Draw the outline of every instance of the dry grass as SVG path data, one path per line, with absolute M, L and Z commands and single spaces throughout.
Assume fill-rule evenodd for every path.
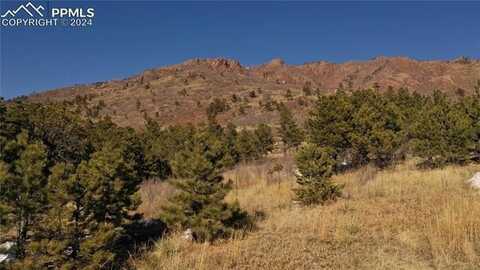
M 174 188 L 166 181 L 163 182 L 159 181 L 151 180 L 143 183 L 140 189 L 140 195 L 142 199 L 142 203 L 138 210 L 141 214 L 142 212 L 146 218 L 154 218 L 158 217 L 159 209 L 160 211 L 161 206 L 167 203 L 167 198 L 174 192 Z
M 229 195 L 229 200 L 238 199 L 241 205 L 250 212 L 263 211 L 267 217 L 258 223 L 258 229 L 241 238 L 235 238 L 212 244 L 199 244 L 184 242 L 176 234 L 158 242 L 155 250 L 131 262 L 138 269 L 327 269 L 478 269 L 480 264 L 480 221 L 479 194 L 467 188 L 464 183 L 480 166 L 452 167 L 429 171 L 419 171 L 410 164 L 404 164 L 391 170 L 372 173 L 371 169 L 364 169 L 335 177 L 336 181 L 345 183 L 345 197 L 330 205 L 307 208 L 295 208 L 291 202 L 292 194 L 291 189 L 294 185 L 293 177 L 287 172 L 281 181 L 273 183 L 267 180 L 266 164 L 256 167 L 252 165 L 238 168 L 227 175 L 232 178 L 256 180 L 241 185 Z

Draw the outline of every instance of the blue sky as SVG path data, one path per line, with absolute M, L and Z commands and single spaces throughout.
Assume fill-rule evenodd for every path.
M 299 64 L 310 61 L 323 60 L 338 62 L 353 60 L 366 60 L 376 56 L 407 56 L 419 59 L 449 59 L 464 55 L 474 58 L 480 58 L 480 2 L 395 2 L 391 1 L 319 2 L 205 2 L 115 1 L 50 2 L 31 0 L 35 4 L 95 7 L 94 26 L 86 28 L 22 28 L 0 27 L 0 51 L 0 96 L 9 98 L 33 92 L 81 83 L 124 78 L 150 68 L 173 64 L 195 57 L 228 57 L 238 59 L 242 64 L 251 65 L 259 64 L 277 57 L 283 58 L 288 64 Z M 1 0 L 1 12 L 27 2 L 10 2 Z

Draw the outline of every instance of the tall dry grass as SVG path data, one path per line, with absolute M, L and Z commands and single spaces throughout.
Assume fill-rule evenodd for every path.
M 175 190 L 173 186 L 168 183 L 168 181 L 150 180 L 144 182 L 141 186 L 139 191 L 142 201 L 141 205 L 139 206 L 138 211 L 143 214 L 147 218 L 157 218 L 160 212 L 161 206 L 166 204 L 169 197 L 173 194 Z
M 228 200 L 238 200 L 243 207 L 252 213 L 264 211 L 266 218 L 258 223 L 258 228 L 243 237 L 237 237 L 212 244 L 199 244 L 182 241 L 177 234 L 157 242 L 154 251 L 132 261 L 132 266 L 141 269 L 335 269 L 480 269 L 480 194 L 468 188 L 464 183 L 480 166 L 454 167 L 428 171 L 417 170 L 410 162 L 390 170 L 378 171 L 367 168 L 337 176 L 334 180 L 345 184 L 344 198 L 328 205 L 308 208 L 297 208 L 291 203 L 292 195 L 291 188 L 295 185 L 292 173 L 286 170 L 280 181 L 270 181 L 268 171 L 269 165 L 265 163 L 258 165 L 245 165 L 227 173 L 227 177 L 236 178 L 240 184 L 229 195 Z

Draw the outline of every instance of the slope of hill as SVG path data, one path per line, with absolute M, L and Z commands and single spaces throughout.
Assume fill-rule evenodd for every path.
M 239 125 L 250 125 L 255 123 L 275 121 L 276 114 L 270 109 L 271 102 L 284 102 L 302 118 L 313 98 L 310 94 L 316 91 L 327 93 L 339 88 L 353 89 L 374 87 L 380 90 L 403 87 L 424 93 L 437 89 L 447 92 L 452 95 L 456 93 L 469 93 L 480 78 L 480 61 L 461 58 L 450 61 L 420 61 L 399 57 L 379 57 L 368 61 L 337 64 L 322 61 L 296 65 L 285 64 L 281 59 L 275 59 L 265 64 L 252 67 L 243 66 L 236 60 L 219 58 L 215 59 L 193 59 L 177 65 L 148 70 L 138 75 L 125 79 L 70 87 L 44 92 L 30 96 L 30 100 L 37 102 L 70 100 L 83 109 L 102 115 L 109 115 L 117 123 L 124 126 L 142 127 L 145 115 L 156 119 L 165 124 L 205 121 L 205 108 L 215 98 L 223 98 L 229 104 L 230 110 L 220 116 L 220 121 L 230 120 Z
M 329 205 L 299 208 L 292 204 L 292 189 L 295 185 L 294 178 L 291 173 L 274 179 L 266 173 L 269 166 L 251 165 L 238 168 L 226 175 L 238 183 L 229 196 L 233 200 L 238 199 L 242 207 L 253 213 L 263 213 L 256 229 L 246 235 L 212 244 L 200 244 L 184 241 L 179 233 L 156 243 L 154 250 L 137 259 L 132 260 L 132 265 L 139 269 L 356 269 L 477 269 L 480 262 L 480 210 L 476 205 L 479 199 L 478 192 L 468 188 L 464 182 L 480 169 L 478 165 L 462 167 L 450 167 L 430 171 L 418 170 L 410 162 L 393 169 L 377 172 L 370 167 L 334 177 L 335 181 L 345 184 L 345 197 Z M 145 199 L 143 203 L 153 203 Z

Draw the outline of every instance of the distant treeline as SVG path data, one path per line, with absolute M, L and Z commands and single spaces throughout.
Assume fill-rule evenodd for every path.
M 448 164 L 461 164 L 480 159 L 480 83 L 473 96 L 459 97 L 455 99 L 450 99 L 440 91 L 436 91 L 429 96 L 412 93 L 405 89 L 393 90 L 381 93 L 375 90 L 364 90 L 351 92 L 337 91 L 334 95 L 326 96 L 320 96 L 306 122 L 307 137 L 308 142 L 324 147 L 329 148 L 337 163 L 355 167 L 371 163 L 381 168 L 391 165 L 395 161 L 402 160 L 408 155 L 421 158 L 420 166 L 431 167 L 436 167 Z

